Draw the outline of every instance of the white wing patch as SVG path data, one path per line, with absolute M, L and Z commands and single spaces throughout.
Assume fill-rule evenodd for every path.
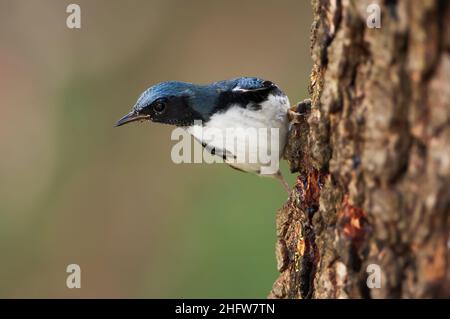
M 233 92 L 247 92 L 252 91 L 248 89 L 244 89 L 238 86 L 232 89 Z

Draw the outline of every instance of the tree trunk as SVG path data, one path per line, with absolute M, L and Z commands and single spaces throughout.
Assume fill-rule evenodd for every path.
M 277 213 L 277 236 L 276 255 L 280 274 L 269 296 L 273 298 L 412 298 L 450 297 L 450 18 L 450 2 L 445 0 L 313 0 L 312 55 L 314 64 L 310 84 L 311 103 L 303 102 L 296 107 L 297 116 L 285 154 L 293 172 L 300 173 L 288 201 Z M 373 2 L 381 7 L 381 28 L 370 29 L 366 23 L 368 17 L 367 8 Z M 376 279 L 379 274 L 381 281 L 378 286 Z

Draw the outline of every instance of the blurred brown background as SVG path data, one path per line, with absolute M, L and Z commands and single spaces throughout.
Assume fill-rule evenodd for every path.
M 275 213 L 287 196 L 277 181 L 240 173 L 223 165 L 174 165 L 170 159 L 170 127 L 145 124 L 114 128 L 115 121 L 128 111 L 142 91 L 158 81 L 175 80 L 203 83 L 240 76 L 258 76 L 274 81 L 284 89 L 293 103 L 306 97 L 306 89 L 311 65 L 309 55 L 310 5 L 308 1 L 289 0 L 277 1 L 137 1 L 59 1 L 0 0 L 0 96 L 1 106 L 0 129 L 0 247 L 2 254 L 0 266 L 0 297 L 123 297 L 127 298 L 168 297 L 266 297 L 276 276 L 274 251 L 275 235 Z M 81 5 L 81 30 L 71 30 L 66 27 L 66 7 L 70 2 Z M 66 288 L 66 266 L 72 263 L 80 264 L 82 271 L 82 289 Z

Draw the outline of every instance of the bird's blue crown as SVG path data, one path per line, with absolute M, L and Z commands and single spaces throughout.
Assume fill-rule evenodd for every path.
M 134 107 L 134 110 L 139 111 L 159 99 L 170 97 L 186 97 L 190 106 L 196 111 L 202 114 L 209 114 L 216 109 L 220 102 L 227 104 L 227 97 L 232 103 L 234 96 L 230 93 L 237 89 L 249 92 L 267 88 L 267 83 L 273 84 L 258 78 L 252 77 L 244 77 L 216 82 L 206 85 L 198 85 L 190 83 L 174 81 L 162 82 L 151 87 L 142 93 Z

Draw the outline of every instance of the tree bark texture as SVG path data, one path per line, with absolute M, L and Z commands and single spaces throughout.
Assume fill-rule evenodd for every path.
M 314 18 L 311 37 L 311 52 L 314 64 L 310 84 L 311 101 L 300 102 L 295 110 L 298 116 L 292 128 L 285 154 L 292 171 L 299 174 L 288 201 L 277 213 L 277 233 L 276 256 L 280 275 L 268 297 L 275 298 L 417 298 L 450 297 L 450 9 L 450 0 L 312 0 Z M 376 3 L 381 9 L 381 29 L 371 29 L 366 25 L 368 5 Z M 376 264 L 381 271 L 381 287 L 370 289 L 366 282 L 369 275 L 367 266 Z

